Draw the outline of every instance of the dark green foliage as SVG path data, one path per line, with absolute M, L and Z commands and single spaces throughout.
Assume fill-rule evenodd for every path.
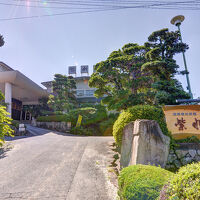
M 181 44 L 180 36 L 178 31 L 170 33 L 168 29 L 163 29 L 154 32 L 149 36 L 148 41 L 145 45 L 150 50 L 145 54 L 146 61 L 142 67 L 143 71 L 151 72 L 154 77 L 154 82 L 152 88 L 157 91 L 155 97 L 154 104 L 163 104 L 172 105 L 177 104 L 176 101 L 178 99 L 186 99 L 190 98 L 189 94 L 184 91 L 180 83 L 174 77 L 177 73 L 179 67 L 173 57 L 177 54 L 187 50 L 188 46 L 182 42 Z
M 190 136 L 192 137 L 188 137 L 184 139 L 178 139 L 174 141 L 177 143 L 200 143 L 200 139 L 195 136 Z
M 103 133 L 101 128 L 100 127 L 101 122 L 109 120 L 108 119 L 106 108 L 100 105 L 96 105 L 95 107 L 81 108 L 72 110 L 66 114 L 59 115 L 41 116 L 37 118 L 37 121 L 44 122 L 71 122 L 72 124 L 72 128 L 71 133 L 81 135 L 102 135 Z M 83 118 L 82 120 L 81 127 L 75 127 L 78 119 L 79 114 L 80 116 L 81 114 Z
M 51 108 L 55 111 L 68 111 L 74 107 L 76 103 L 75 91 L 72 89 L 76 89 L 76 84 L 75 79 L 71 76 L 67 76 L 59 74 L 55 74 L 54 77 L 54 79 L 52 83 L 53 85 L 53 92 L 54 94 L 49 96 L 49 100 L 48 103 Z
M 39 116 L 46 115 L 44 114 L 52 113 L 52 111 L 48 105 L 48 102 L 49 98 L 47 97 L 42 97 L 38 100 L 39 102 L 39 104 L 37 105 L 27 105 L 23 106 L 23 110 L 25 111 L 29 111 L 33 117 L 37 118 Z
M 190 97 L 190 95 L 184 91 L 180 82 L 177 82 L 179 81 L 175 79 L 171 79 L 171 81 L 162 80 L 155 82 L 152 86 L 152 88 L 158 91 L 155 96 L 155 100 L 156 104 L 174 105 L 179 104 L 175 101 L 178 99 L 189 99 Z
M 89 82 L 89 86 L 97 88 L 94 94 L 98 97 L 102 97 L 105 95 L 107 96 L 101 101 L 107 105 L 109 110 L 120 110 L 125 109 L 133 105 L 140 104 L 148 103 L 153 96 L 151 94 L 151 90 L 150 90 L 152 78 L 146 73 L 142 72 L 141 66 L 145 63 L 145 56 L 146 50 L 144 46 L 140 46 L 137 44 L 130 43 L 125 45 L 120 50 L 112 52 L 106 60 L 96 64 L 95 67 L 96 72 L 92 74 Z
M 4 43 L 4 38 L 1 34 L 0 36 L 0 47 L 2 47 L 3 46 L 5 42 Z
M 179 67 L 174 59 L 174 56 L 179 53 L 188 49 L 187 45 L 181 42 L 179 32 L 170 32 L 167 28 L 154 32 L 149 36 L 148 41 L 142 46 L 132 43 L 127 44 L 117 51 L 113 51 L 107 59 L 95 65 L 95 71 L 92 75 L 89 82 L 90 87 L 98 88 L 94 94 L 98 97 L 104 97 L 102 103 L 106 104 L 109 110 L 121 110 L 126 109 L 135 105 L 144 105 L 148 104 L 153 105 L 166 104 L 175 105 L 177 99 L 188 99 L 189 95 L 183 89 L 180 83 L 175 78 Z
M 62 115 L 64 114 L 60 115 L 57 115 L 43 116 L 38 117 L 37 120 L 39 122 L 68 122 L 68 118 L 67 115 Z
M 165 117 L 163 112 L 161 108 L 158 108 L 154 106 L 146 105 L 139 105 L 130 108 L 120 114 L 118 118 L 114 124 L 113 129 L 113 135 L 118 146 L 121 146 L 123 130 L 126 125 L 132 121 L 134 121 L 137 119 L 143 119 L 154 120 L 158 122 L 162 131 L 165 135 L 169 135 L 169 134 L 165 120 Z
M 12 121 L 11 125 L 16 128 L 18 129 L 19 127 L 20 122 L 16 120 L 12 120 Z
M 166 191 L 167 196 L 166 200 L 191 200 L 196 200 L 200 199 L 200 163 L 193 163 L 180 168 L 178 172 L 170 182 L 167 192 Z
M 89 127 L 83 128 L 85 127 L 72 127 L 72 128 L 70 132 L 72 134 L 76 135 L 91 136 L 96 135 L 97 131 L 96 133 L 95 128 Z
M 117 119 L 119 115 L 118 113 L 114 114 L 110 114 L 108 117 L 108 119 L 103 121 L 99 123 L 100 132 L 101 132 L 103 136 L 112 136 L 113 131 L 113 127 L 114 123 Z
M 171 176 L 174 174 L 170 172 L 159 167 L 147 165 L 134 165 L 123 169 L 120 173 L 118 181 L 119 185 L 119 191 L 118 193 L 122 200 L 157 200 L 155 199 L 159 197 L 160 192 L 162 188 L 168 181 Z

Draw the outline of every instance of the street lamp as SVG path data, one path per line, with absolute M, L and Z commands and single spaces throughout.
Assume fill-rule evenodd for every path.
M 181 42 L 182 42 L 182 38 L 180 28 L 181 23 L 184 21 L 185 17 L 183 15 L 180 15 L 173 17 L 171 21 L 171 25 L 172 24 L 178 27 L 178 28 L 180 35 Z M 193 99 L 193 95 L 191 89 L 189 77 L 189 72 L 187 68 L 186 60 L 184 51 L 182 52 L 183 56 L 183 59 L 185 67 L 185 71 L 184 74 L 186 74 L 187 84 L 188 85 L 187 88 L 189 92 L 191 99 Z

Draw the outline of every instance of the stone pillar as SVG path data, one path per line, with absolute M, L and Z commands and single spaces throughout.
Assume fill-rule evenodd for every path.
M 25 116 L 24 120 L 26 120 L 26 117 L 27 111 L 25 111 Z
M 12 87 L 11 83 L 6 82 L 5 85 L 5 103 L 7 103 L 8 104 L 7 109 L 7 110 L 10 114 L 11 117 L 12 115 Z
M 150 120 L 136 120 L 133 124 L 133 122 L 125 126 L 123 134 L 122 143 L 121 154 L 120 167 L 122 168 L 126 167 L 130 165 L 134 165 L 138 164 L 149 165 L 147 164 L 154 165 L 164 167 L 166 165 L 169 153 L 169 149 L 170 139 L 169 137 L 164 135 L 161 130 L 160 127 L 156 121 Z
M 21 109 L 20 116 L 20 122 L 22 120 L 22 116 L 23 112 Z

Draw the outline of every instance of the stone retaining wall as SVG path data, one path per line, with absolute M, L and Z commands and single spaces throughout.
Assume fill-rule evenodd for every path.
M 62 132 L 67 132 L 67 133 L 69 132 L 71 127 L 68 127 L 67 123 L 65 122 L 36 122 L 36 126 L 42 128 L 51 129 L 49 130 L 54 130 Z
M 186 165 L 193 162 L 199 162 L 200 160 L 200 144 L 196 143 L 183 143 L 178 145 L 180 146 L 178 147 L 177 147 L 169 152 L 168 161 L 166 167 L 166 169 L 171 169 L 169 170 L 175 171 L 182 166 Z

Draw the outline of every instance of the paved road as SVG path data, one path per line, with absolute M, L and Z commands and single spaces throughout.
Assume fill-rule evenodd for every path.
M 19 200 L 23 199 L 30 200 L 81 200 L 114 200 L 115 191 L 116 189 L 109 181 L 107 167 L 109 163 L 112 153 L 109 146 L 113 141 L 112 137 L 79 137 L 61 134 L 42 129 L 33 128 L 29 127 L 36 136 L 24 138 L 20 137 L 12 141 L 13 148 L 5 153 L 5 156 L 0 156 L 0 200 L 10 199 Z

